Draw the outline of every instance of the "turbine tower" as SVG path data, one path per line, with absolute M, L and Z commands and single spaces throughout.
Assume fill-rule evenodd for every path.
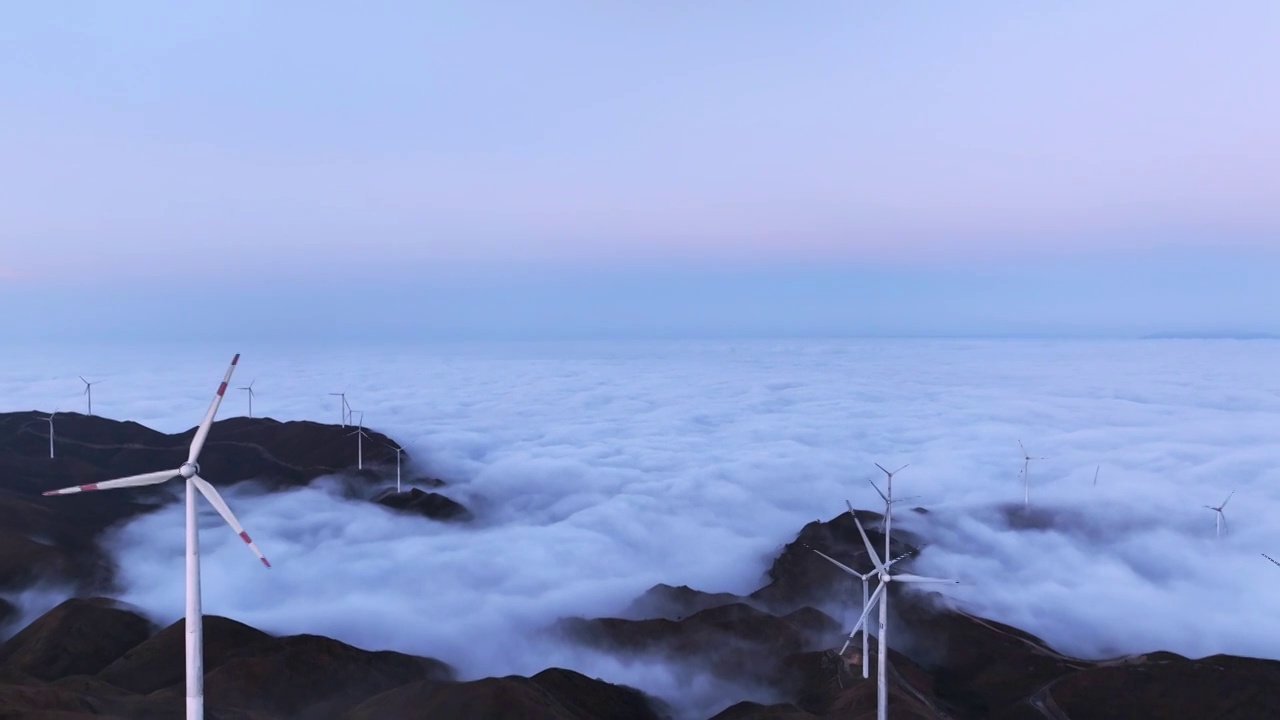
M 1216 507 L 1206 505 L 1202 507 L 1215 511 L 1216 515 L 1215 522 L 1215 537 L 1220 539 L 1222 532 L 1226 526 L 1223 510 L 1235 492 L 1232 490 L 1222 504 Z
M 239 387 L 238 389 L 243 390 L 248 392 L 248 406 L 249 410 L 248 417 L 253 419 L 253 410 L 252 406 L 253 400 L 255 394 L 253 388 L 254 383 L 256 382 L 256 378 L 246 386 Z
M 54 459 L 54 426 L 53 419 L 59 410 L 55 407 L 55 411 L 47 417 L 41 417 L 40 419 L 47 421 L 49 426 L 49 455 L 50 459 Z
M 341 426 L 345 428 L 353 413 L 345 397 L 345 391 L 341 392 L 330 392 L 330 396 L 337 396 L 341 397 Z
M 1049 459 L 1044 457 L 1033 457 L 1028 454 L 1025 447 L 1019 439 L 1019 445 L 1024 457 L 1024 465 L 1021 474 L 1024 481 L 1024 510 L 1029 508 L 1029 464 L 1031 460 L 1044 460 Z
M 83 376 L 79 376 L 85 386 L 84 394 L 87 399 L 87 415 L 92 416 L 92 406 L 91 389 L 92 385 L 100 383 L 102 380 L 90 382 L 86 380 Z
M 358 429 L 354 432 L 346 436 L 357 436 L 358 464 L 358 469 L 363 469 L 362 462 L 362 442 L 363 438 L 368 437 L 372 440 L 363 429 L 363 411 L 358 411 L 360 416 Z M 351 410 L 353 417 L 357 411 Z
M 398 495 L 401 491 L 401 454 L 404 450 L 397 445 L 385 444 L 396 452 L 396 459 L 397 463 L 396 467 L 397 471 L 396 480 L 396 491 Z
M 861 616 L 854 627 L 854 632 L 862 628 L 873 608 L 879 603 L 877 686 L 877 720 L 888 720 L 888 697 L 887 674 L 888 651 L 887 630 L 888 608 L 888 595 L 886 591 L 892 582 L 909 583 L 935 583 L 958 584 L 957 580 L 926 577 L 907 573 L 893 574 L 889 573 L 890 565 L 881 561 L 860 522 L 855 515 L 854 519 L 881 584 L 872 595 Z
M 203 665 L 202 620 L 196 493 L 202 494 L 268 569 L 271 565 L 243 528 L 215 488 L 200 476 L 198 460 L 219 406 L 239 358 L 237 353 L 233 358 L 205 416 L 198 427 L 189 450 L 189 457 L 177 470 L 165 470 L 44 492 L 44 495 L 62 495 L 89 491 L 160 484 L 177 477 L 184 477 L 186 504 L 186 601 L 185 605 L 186 655 L 186 720 L 203 720 L 204 713 L 203 692 Z

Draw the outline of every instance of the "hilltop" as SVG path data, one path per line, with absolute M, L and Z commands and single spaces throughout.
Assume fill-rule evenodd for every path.
M 73 582 L 81 593 L 97 593 L 109 589 L 113 570 L 95 543 L 102 530 L 138 514 L 148 512 L 177 497 L 181 483 L 78 495 L 44 497 L 43 491 L 179 466 L 185 459 L 196 428 L 170 435 L 137 423 L 75 413 L 58 413 L 55 419 L 55 457 L 50 459 L 47 414 L 32 412 L 0 413 L 0 590 L 22 587 L 42 578 Z M 282 422 L 269 418 L 234 417 L 214 422 L 201 459 L 201 476 L 216 486 L 225 487 L 252 480 L 271 490 L 300 487 L 324 475 L 342 475 L 367 485 L 394 479 L 395 441 L 376 430 L 365 427 L 364 470 L 357 470 L 356 444 L 350 427 L 305 421 Z M 376 501 L 395 508 L 412 504 L 422 514 L 460 515 L 466 510 L 434 492 L 429 503 L 410 492 L 380 496 Z M 402 462 L 412 463 L 407 451 L 402 453 Z M 441 481 L 427 478 L 427 484 L 438 485 Z

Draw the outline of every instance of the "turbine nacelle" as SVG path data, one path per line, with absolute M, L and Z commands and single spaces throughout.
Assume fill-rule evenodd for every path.
M 185 462 L 179 467 L 178 474 L 180 475 L 185 479 L 189 479 L 199 474 L 200 466 L 195 462 Z

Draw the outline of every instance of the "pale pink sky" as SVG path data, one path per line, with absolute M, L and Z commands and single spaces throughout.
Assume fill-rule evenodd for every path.
M 296 288 L 328 278 L 441 277 L 489 268 L 491 283 L 513 265 L 552 284 L 561 272 L 687 271 L 803 267 L 956 269 L 996 266 L 1009 273 L 1073 262 L 1081 280 L 1119 260 L 1183 268 L 1189 253 L 1280 250 L 1280 84 L 1280 3 L 1265 1 L 1009 3 L 990 0 L 928 5 L 821 2 L 599 4 L 584 0 L 498 1 L 474 7 L 408 3 L 264 3 L 242 0 L 192 7 L 148 0 L 129 4 L 27 3 L 0 10 L 0 265 L 9 288 L 149 283 L 160 293 L 175 276 Z

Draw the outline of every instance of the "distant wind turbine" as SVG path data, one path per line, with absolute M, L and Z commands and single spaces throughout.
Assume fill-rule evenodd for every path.
M 186 715 L 187 720 L 203 720 L 204 707 L 203 688 L 203 650 L 198 527 L 196 504 L 197 493 L 202 494 L 268 569 L 270 564 L 239 522 L 213 485 L 200 477 L 198 459 L 239 358 L 236 353 L 194 437 L 187 458 L 178 469 L 153 472 L 100 482 L 48 491 L 43 495 L 60 495 L 99 490 L 160 484 L 177 477 L 184 477 L 186 485 L 186 601 L 184 621 L 185 625 Z
M 1202 507 L 1212 510 L 1216 512 L 1215 527 L 1215 537 L 1220 538 L 1223 530 L 1226 529 L 1226 525 L 1225 516 L 1223 512 L 1225 506 L 1229 501 L 1234 493 L 1234 490 L 1232 490 L 1222 504 L 1216 507 L 1206 505 Z
M 889 536 L 891 529 L 891 506 L 896 502 L 901 502 L 920 497 L 915 496 L 893 500 L 893 477 L 910 465 L 905 464 L 893 471 L 889 471 L 878 463 L 874 463 L 887 477 L 887 485 L 886 492 L 882 492 L 872 479 L 868 481 L 884 501 L 886 506 L 884 515 L 885 557 L 890 555 Z M 855 513 L 850 502 L 846 501 L 850 514 Z
M 396 451 L 396 467 L 397 471 L 396 480 L 397 483 L 396 488 L 397 495 L 401 492 L 401 454 L 404 449 L 396 445 L 392 445 L 388 443 L 387 446 Z
M 330 392 L 330 396 L 337 396 L 341 397 L 341 426 L 345 428 L 346 427 L 351 416 L 352 411 L 345 397 L 345 391 L 341 392 Z
M 54 426 L 53 419 L 59 410 L 55 407 L 55 411 L 46 417 L 39 418 L 47 421 L 49 426 L 49 455 L 50 459 L 54 459 Z
M 358 443 L 358 469 L 362 469 L 362 441 L 364 437 L 369 437 L 363 428 L 363 411 L 359 411 L 360 419 L 358 429 L 354 432 L 347 435 L 348 436 L 356 436 Z M 351 410 L 353 416 L 357 411 Z
M 254 392 L 253 386 L 256 381 L 255 377 L 247 386 L 243 386 L 237 389 L 243 390 L 248 392 L 248 417 L 253 419 L 253 408 L 252 406 L 255 393 Z
M 86 380 L 83 376 L 79 376 L 79 377 L 85 385 L 84 395 L 87 397 L 87 413 L 89 416 L 93 416 L 92 409 L 91 387 L 95 384 L 99 384 L 102 380 L 90 382 Z
M 1022 451 L 1024 458 L 1024 466 L 1021 473 L 1024 483 L 1024 509 L 1029 507 L 1029 464 L 1031 460 L 1044 460 L 1049 459 L 1044 457 L 1033 457 L 1028 454 L 1025 447 L 1019 439 L 1019 445 Z

